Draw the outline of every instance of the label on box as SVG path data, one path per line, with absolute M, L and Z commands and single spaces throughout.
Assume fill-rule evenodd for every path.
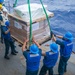
M 32 31 L 38 30 L 39 28 L 39 23 L 36 23 L 32 24 Z M 29 31 L 29 27 L 31 26 L 25 26 L 24 30 L 25 29 L 27 31 Z
M 20 23 L 16 22 L 15 20 L 14 22 L 14 26 L 19 29 L 22 29 L 22 25 L 21 27 Z
M 38 30 L 39 28 L 39 23 L 34 23 L 32 26 L 32 31 Z

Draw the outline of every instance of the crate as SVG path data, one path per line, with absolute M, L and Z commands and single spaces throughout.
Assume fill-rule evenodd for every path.
M 9 18 L 10 22 L 11 33 L 12 37 L 13 37 L 21 43 L 23 44 L 24 40 L 24 38 L 29 38 L 29 29 L 30 25 L 29 22 L 25 21 L 21 18 L 17 16 L 12 15 L 14 14 L 9 14 Z M 45 15 L 43 16 L 42 17 L 37 19 L 33 21 L 32 26 L 32 33 L 37 42 L 39 42 L 41 44 L 46 41 L 46 40 L 50 38 L 50 31 L 47 20 L 46 21 L 46 16 Z M 54 16 L 54 14 L 52 13 L 48 15 L 49 17 L 50 18 Z

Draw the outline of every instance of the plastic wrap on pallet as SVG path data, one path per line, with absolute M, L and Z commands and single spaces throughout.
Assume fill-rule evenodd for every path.
M 28 5 L 26 4 L 24 5 L 22 5 L 14 8 L 14 13 L 13 14 L 9 14 L 9 17 L 11 25 L 10 28 L 11 26 L 11 34 L 23 44 L 25 36 L 27 38 L 29 38 L 29 33 L 30 29 L 29 31 L 30 25 L 29 18 Z M 30 4 L 31 8 L 32 22 L 33 22 L 32 25 L 32 36 L 33 34 L 37 42 L 38 41 L 40 43 L 44 42 L 45 41 L 50 38 L 50 31 L 46 17 L 46 16 L 41 5 L 39 4 L 34 3 Z M 46 9 L 46 10 L 48 14 L 48 16 L 49 18 L 54 16 L 55 15 L 51 12 L 50 12 Z M 45 4 L 45 8 L 47 7 Z
M 28 22 L 29 22 L 30 17 L 29 19 L 29 17 L 28 4 L 23 4 L 25 5 L 21 5 L 14 8 L 14 15 L 21 17 L 22 19 Z M 36 20 L 36 19 L 40 18 L 46 14 L 44 12 L 41 4 L 33 3 L 31 3 L 30 6 L 31 6 L 31 10 L 32 20 Z M 47 10 L 47 14 L 54 14 L 50 12 L 49 12 L 47 9 L 46 12 Z M 45 6 L 46 9 L 47 7 L 47 5 L 43 5 Z

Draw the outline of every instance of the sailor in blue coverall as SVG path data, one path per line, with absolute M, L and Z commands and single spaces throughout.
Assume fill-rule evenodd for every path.
M 60 58 L 59 62 L 58 71 L 59 75 L 64 75 L 64 74 L 67 70 L 67 63 L 71 55 L 73 47 L 73 37 L 72 33 L 68 32 L 63 36 L 56 35 L 56 37 L 63 39 L 61 40 L 56 40 L 56 39 L 53 34 L 53 39 L 56 43 L 60 45 Z
M 10 24 L 9 21 L 6 21 L 4 26 L 3 24 L 1 27 L 2 35 L 4 40 L 5 46 L 5 54 L 4 58 L 7 59 L 9 59 L 8 55 L 9 51 L 9 47 L 11 47 L 11 53 L 12 55 L 16 55 L 16 53 L 18 53 L 15 49 L 14 42 L 11 36 L 10 31 L 10 27 L 9 29 Z
M 33 42 L 36 44 L 32 44 L 29 49 L 30 51 L 25 50 L 26 44 L 28 41 L 29 40 L 25 40 L 25 41 L 22 48 L 23 54 L 26 59 L 26 74 L 24 75 L 37 75 L 38 73 L 40 63 L 41 55 L 41 50 L 39 45 L 33 38 Z
M 51 45 L 50 43 L 50 48 L 51 50 L 45 53 L 42 53 L 42 54 L 44 57 L 43 62 L 43 66 L 42 67 L 39 75 L 46 75 L 47 71 L 49 71 L 48 75 L 53 75 L 53 67 L 54 67 L 56 63 L 58 58 L 58 53 L 59 55 L 58 50 L 58 45 L 54 43 L 52 43 Z
M 51 45 L 50 43 L 50 48 L 51 50 L 45 53 L 42 53 L 42 54 L 44 57 L 43 62 L 43 66 L 42 67 L 39 75 L 46 75 L 47 71 L 49 71 L 48 75 L 53 75 L 53 67 L 54 67 L 56 63 L 58 58 L 58 53 L 59 55 L 58 50 L 58 45 L 56 43 L 52 43 Z

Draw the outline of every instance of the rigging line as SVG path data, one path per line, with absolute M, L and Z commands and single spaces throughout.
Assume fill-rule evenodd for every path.
M 28 6 L 30 19 L 30 29 L 29 40 L 29 47 L 32 43 L 32 22 L 31 11 L 30 4 L 30 0 L 28 0 Z
M 50 36 L 51 34 L 50 39 L 52 37 L 51 33 L 52 35 L 51 31 L 50 22 L 48 16 L 48 15 L 44 6 L 42 0 L 40 0 L 41 3 L 45 14 L 48 22 L 48 24 L 50 31 Z
M 15 0 L 15 4 L 14 2 L 13 7 L 16 7 L 18 0 Z

